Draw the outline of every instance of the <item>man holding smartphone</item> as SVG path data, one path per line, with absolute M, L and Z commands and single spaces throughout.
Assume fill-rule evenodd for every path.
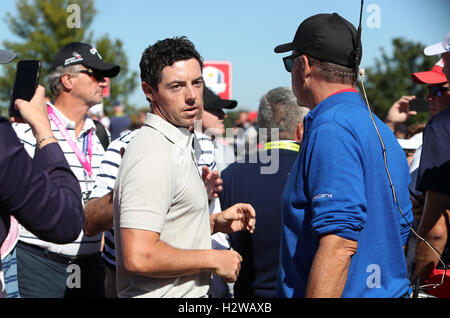
M 96 48 L 86 43 L 72 42 L 61 48 L 54 57 L 49 82 L 50 89 L 55 98 L 54 105 L 48 103 L 47 107 L 54 136 L 58 141 L 72 170 L 79 182 L 84 203 L 92 190 L 104 150 L 95 132 L 95 124 L 87 115 L 89 108 L 101 102 L 103 97 L 103 88 L 107 86 L 106 77 L 114 77 L 120 72 L 120 66 L 104 62 Z M 104 297 L 103 280 L 104 271 L 100 253 L 102 234 L 87 238 L 82 230 L 77 239 L 71 243 L 62 245 L 54 244 L 39 239 L 25 229 L 21 229 L 17 250 L 18 266 L 19 290 L 22 297 Z M 16 132 L 30 156 L 34 156 L 36 141 L 27 125 L 13 125 Z
M 36 156 L 32 159 L 28 156 L 13 130 L 8 120 L 0 116 L 0 180 L 0 204 L 2 208 L 0 215 L 0 243 L 2 253 L 11 236 L 7 236 L 12 218 L 15 218 L 31 232 L 43 239 L 60 244 L 69 242 L 76 238 L 83 225 L 84 217 L 81 201 L 80 187 L 64 156 L 53 135 L 47 115 L 44 98 L 45 90 L 42 86 L 38 86 L 33 98 L 28 102 L 24 100 L 14 100 L 14 104 L 20 112 L 22 118 L 29 123 L 30 131 L 39 141 L 36 148 Z M 14 53 L 0 49 L 0 64 L 10 63 L 16 56 Z M 4 291 L 11 298 L 10 290 L 5 289 L 6 274 L 3 281 L 2 263 L 0 260 L 0 298 L 4 296 Z M 8 255 L 0 255 L 2 259 Z

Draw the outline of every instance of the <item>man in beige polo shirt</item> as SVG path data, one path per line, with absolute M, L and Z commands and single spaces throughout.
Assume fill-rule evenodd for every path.
M 193 135 L 189 129 L 200 116 L 203 106 L 203 96 L 202 59 L 192 43 L 184 37 L 159 41 L 145 50 L 140 63 L 143 90 L 151 105 L 145 124 L 130 143 L 121 163 L 114 191 L 114 223 L 116 235 L 117 281 L 119 297 L 207 297 L 212 273 L 222 276 L 227 282 L 235 281 L 239 273 L 242 258 L 236 251 L 211 249 L 211 234 L 217 232 L 229 233 L 245 229 L 253 232 L 255 224 L 255 211 L 249 204 L 238 204 L 218 214 L 209 215 L 207 194 L 192 151 L 192 141 Z

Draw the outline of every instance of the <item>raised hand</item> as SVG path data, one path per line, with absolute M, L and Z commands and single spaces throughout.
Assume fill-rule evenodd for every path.
M 219 171 L 215 170 L 211 172 L 208 167 L 204 166 L 202 166 L 202 178 L 206 188 L 208 196 L 208 199 L 211 200 L 218 197 L 218 193 L 223 190 L 223 186 L 222 188 L 223 183 L 222 179 L 220 177 Z
M 52 142 L 56 142 L 52 132 L 48 116 L 47 108 L 45 100 L 45 88 L 39 84 L 33 97 L 29 102 L 18 98 L 15 102 L 15 106 L 19 111 L 21 113 L 22 119 L 13 117 L 12 120 L 14 122 L 25 122 L 29 124 L 35 137 L 37 141 L 43 141 L 39 144 L 39 148 L 41 148 L 46 144 Z
M 415 111 L 411 111 L 409 108 L 409 103 L 417 97 L 413 96 L 403 96 L 393 104 L 389 110 L 388 114 L 386 118 L 386 122 L 390 127 L 391 129 L 395 129 L 395 126 L 401 123 L 406 122 L 409 117 L 418 113 Z
M 256 219 L 256 213 L 254 209 L 250 204 L 242 203 L 238 203 L 219 213 L 211 215 L 210 217 L 212 220 L 211 224 L 213 225 L 213 233 L 218 232 L 227 233 L 231 233 L 240 231 L 246 229 L 251 233 L 253 233 L 255 229 Z

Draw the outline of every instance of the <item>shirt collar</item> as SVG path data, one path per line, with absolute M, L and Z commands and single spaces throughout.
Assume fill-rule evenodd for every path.
M 191 148 L 193 135 L 187 128 L 177 127 L 173 125 L 167 121 L 156 115 L 152 113 L 147 113 L 146 116 L 145 125 L 146 125 L 155 129 L 162 133 L 168 140 L 182 148 L 187 148 L 185 147 Z
M 329 110 L 340 103 L 339 102 L 344 99 L 348 100 L 356 98 L 360 99 L 359 94 L 356 89 L 343 89 L 345 90 L 340 90 L 330 95 L 321 102 L 305 116 L 305 119 L 311 120 L 315 118 L 325 111 Z
M 68 118 L 57 109 L 54 105 L 47 101 L 47 105 L 51 107 L 63 125 L 66 129 L 75 129 L 75 122 L 71 120 Z M 92 130 L 93 134 L 96 130 L 96 127 L 94 122 L 90 117 L 86 115 L 85 122 L 82 130 L 80 134 L 80 137 L 86 131 Z

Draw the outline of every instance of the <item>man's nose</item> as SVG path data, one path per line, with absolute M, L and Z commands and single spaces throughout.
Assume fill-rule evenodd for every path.
M 195 102 L 197 98 L 197 94 L 198 95 L 193 85 L 188 85 L 186 86 L 187 92 L 186 90 L 186 95 L 185 100 L 186 98 L 186 103 L 189 105 L 193 105 Z
M 187 92 L 186 99 L 192 100 L 193 99 L 195 100 L 197 97 L 197 93 L 193 85 L 187 85 Z
M 103 87 L 107 87 L 108 86 L 108 82 L 104 76 L 102 79 L 98 80 L 99 86 Z

